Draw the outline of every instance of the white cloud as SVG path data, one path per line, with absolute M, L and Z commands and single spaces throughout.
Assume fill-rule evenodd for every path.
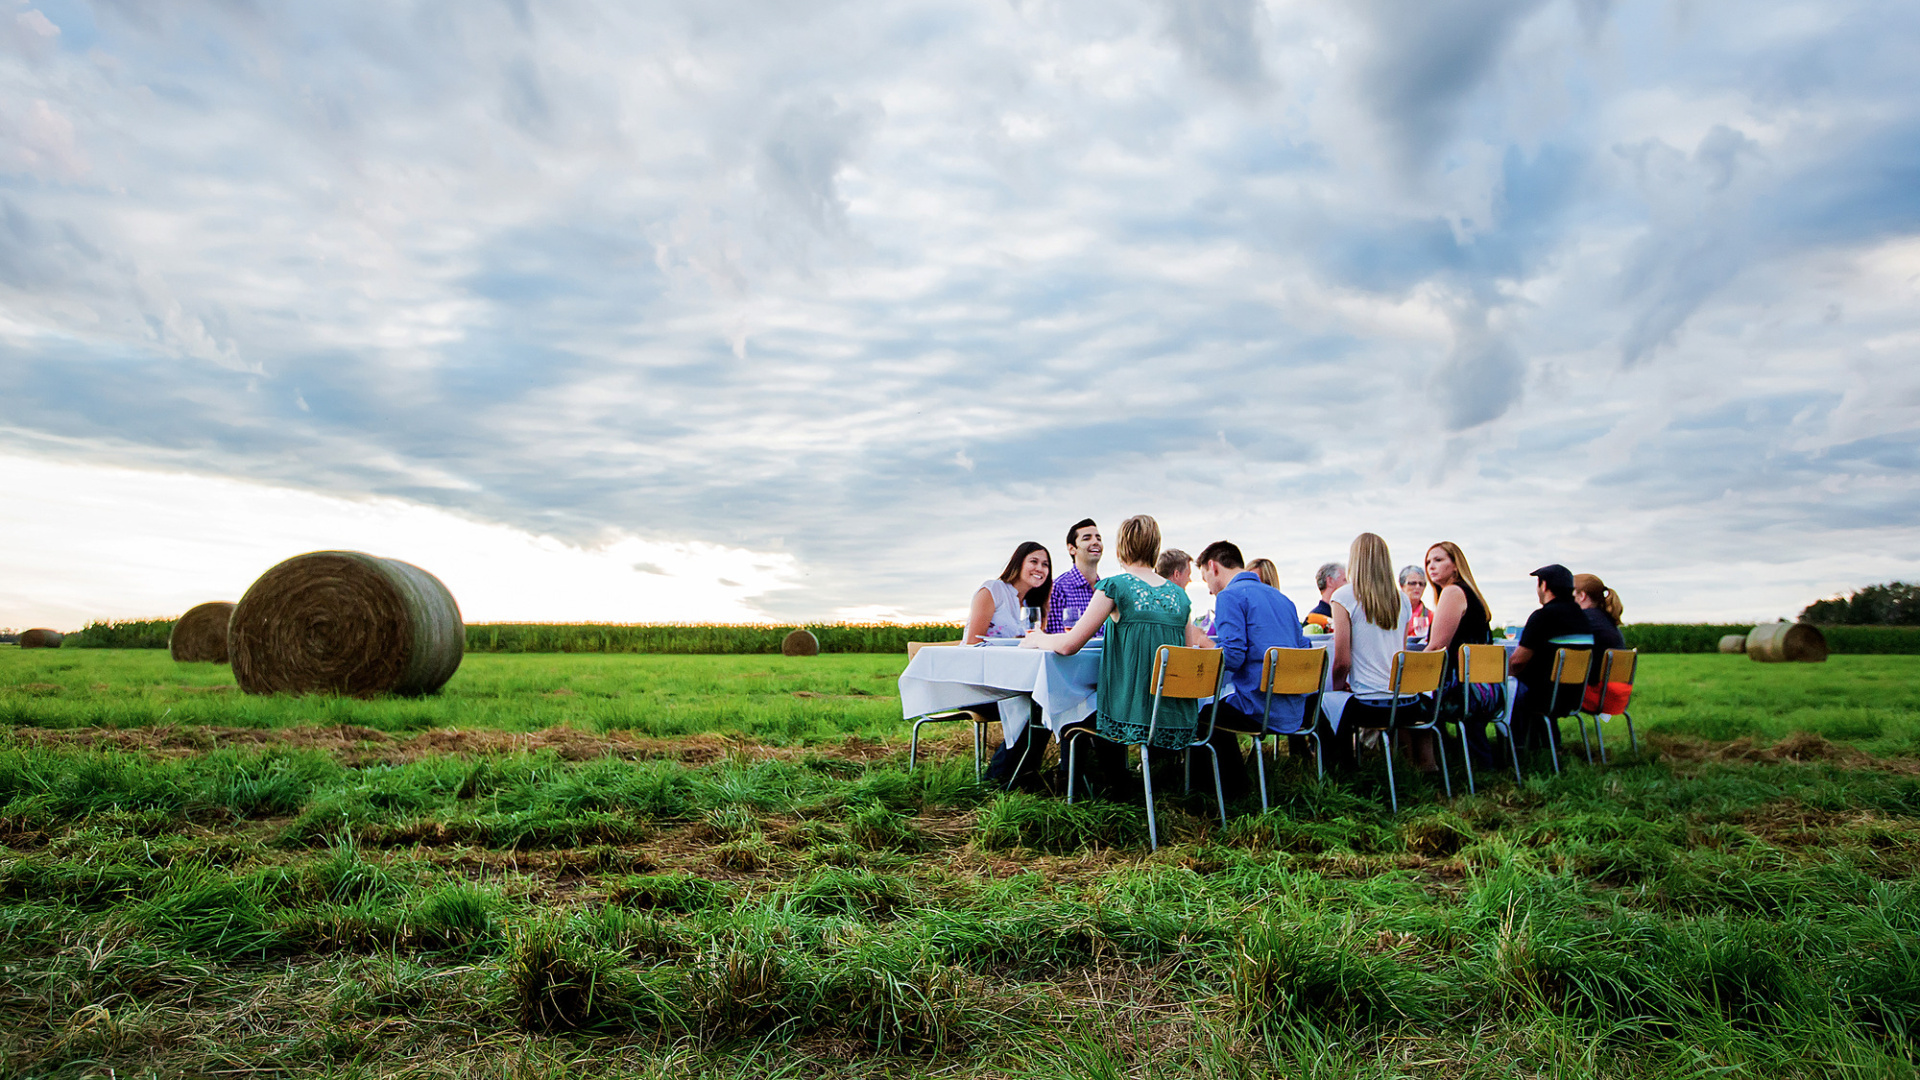
M 1465 4 L 1117 0 L 1111 3 L 793 5 L 744 0 L 413 7 L 352 1 L 318 8 L 205 4 L 18 8 L 0 28 L 0 453 L 185 475 L 181 506 L 102 533 L 84 561 L 48 549 L 8 602 L 106 614 L 180 593 L 142 552 L 197 540 L 192 505 L 225 506 L 216 477 L 496 530 L 445 547 L 533 544 L 507 617 L 597 618 L 598 601 L 553 566 L 649 586 L 697 582 L 696 608 L 810 617 L 831 613 L 951 614 L 1020 539 L 1054 540 L 1071 519 L 1154 511 L 1188 550 L 1222 534 L 1304 576 L 1366 528 L 1410 554 L 1431 538 L 1456 538 L 1524 603 L 1524 572 L 1553 558 L 1602 572 L 1642 614 L 1768 616 L 1833 590 L 1912 570 L 1920 421 L 1911 150 L 1920 131 L 1919 16 L 1910 3 L 1694 5 L 1683 24 L 1658 0 L 1478 0 Z M 783 578 L 705 567 L 691 552 L 777 552 Z M 617 606 L 670 603 L 644 590 Z

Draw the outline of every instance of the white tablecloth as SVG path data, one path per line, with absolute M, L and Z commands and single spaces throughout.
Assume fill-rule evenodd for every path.
M 1010 747 L 1023 731 L 1030 711 L 1023 707 L 1028 697 L 1043 710 L 1043 720 L 1054 732 L 1092 713 L 1097 707 L 1097 684 L 1101 651 L 1095 647 L 1084 648 L 1074 656 L 1062 656 L 1047 650 L 1000 646 L 942 646 L 921 648 L 899 679 L 899 689 L 905 718 L 992 701 L 1000 702 L 1003 739 Z

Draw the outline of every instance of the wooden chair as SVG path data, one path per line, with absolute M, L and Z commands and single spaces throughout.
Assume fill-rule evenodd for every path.
M 999 721 L 997 711 L 990 715 L 973 709 L 958 709 L 926 714 L 915 719 L 910 735 L 909 773 L 915 766 L 920 728 L 926 724 L 967 720 L 973 721 L 976 783 L 983 777 L 986 726 Z M 920 649 L 930 647 L 957 646 L 963 643 L 959 640 L 936 642 L 908 641 L 907 650 L 910 664 Z
M 1397 793 L 1393 765 L 1392 734 L 1394 730 L 1437 730 L 1438 693 L 1445 666 L 1445 654 L 1438 652 L 1411 652 L 1402 650 L 1396 653 L 1390 667 L 1388 718 L 1382 727 L 1392 809 L 1397 814 Z M 1422 709 L 1420 695 L 1432 695 L 1432 704 L 1424 709 L 1427 719 L 1423 722 L 1416 719 Z M 1402 724 L 1399 717 L 1403 709 L 1416 718 L 1415 722 Z M 1442 763 L 1444 777 L 1445 763 L 1443 750 Z
M 1157 824 L 1152 783 L 1150 747 L 1155 732 L 1162 701 L 1169 698 L 1198 700 L 1209 697 L 1218 700 L 1224 676 L 1224 656 L 1221 650 L 1164 645 L 1157 650 L 1149 684 L 1153 702 L 1144 741 L 1138 744 L 1140 754 L 1151 849 L 1157 850 Z M 1225 817 L 1217 754 L 1203 736 L 1184 747 L 1189 752 L 1204 746 L 1213 756 L 1214 781 L 1223 824 Z M 1068 740 L 1068 800 L 1072 800 L 1077 774 L 1077 751 L 1080 737 Z
M 1264 763 L 1264 740 L 1267 735 L 1301 735 L 1312 741 L 1318 774 L 1324 778 L 1324 765 L 1318 728 L 1321 706 L 1331 670 L 1327 648 L 1285 648 L 1276 646 L 1268 649 L 1264 657 L 1261 680 L 1264 704 L 1259 730 L 1251 731 L 1216 722 L 1217 729 L 1249 737 L 1253 742 L 1263 812 L 1269 809 L 1269 795 Z M 1313 707 L 1302 719 L 1300 728 L 1294 731 L 1269 731 L 1274 695 L 1313 695 Z
M 1506 686 L 1510 656 L 1504 646 L 1496 644 L 1460 645 L 1457 650 L 1459 679 L 1462 697 L 1461 741 L 1466 764 L 1469 793 L 1476 791 L 1466 734 L 1468 725 L 1473 723 L 1490 724 L 1496 728 L 1509 747 L 1517 784 L 1521 779 L 1520 766 L 1510 727 L 1510 695 Z M 1489 684 L 1497 686 L 1503 706 L 1499 717 L 1476 719 L 1473 714 L 1471 686 Z
M 1552 688 L 1544 717 L 1548 731 L 1548 740 L 1556 775 L 1561 771 L 1556 751 L 1559 738 L 1558 721 L 1570 714 L 1576 715 L 1583 698 L 1591 660 L 1591 639 L 1589 636 L 1585 645 L 1564 646 L 1556 649 L 1552 670 Z M 1584 726 L 1581 739 L 1585 742 Z M 1591 763 L 1591 753 L 1589 749 L 1588 758 Z
M 1576 720 L 1580 723 L 1583 747 L 1585 743 L 1585 720 L 1580 713 L 1592 717 L 1595 743 L 1599 750 L 1601 764 L 1607 763 L 1601 732 L 1601 723 L 1615 715 L 1622 716 L 1626 721 L 1632 749 L 1637 753 L 1637 739 L 1629 708 L 1637 666 L 1637 649 L 1607 649 L 1603 655 L 1599 682 L 1586 688 Z

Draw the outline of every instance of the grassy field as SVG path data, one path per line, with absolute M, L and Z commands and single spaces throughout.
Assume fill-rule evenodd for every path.
M 0 652 L 0 1076 L 1210 1076 L 1913 1076 L 1920 1004 L 1920 659 L 1845 655 L 1822 665 L 1766 666 L 1712 654 L 1646 660 L 1635 715 L 1654 750 L 1616 765 L 1495 783 L 1450 803 L 1423 788 L 1395 818 L 1376 774 L 1322 786 L 1283 766 L 1275 812 L 1239 814 L 1222 830 L 1204 801 L 1167 809 L 1172 842 L 1148 856 L 1139 809 L 992 792 L 973 783 L 968 740 L 957 731 L 910 777 L 894 685 L 903 657 L 470 655 L 444 694 L 417 702 L 245 698 L 215 665 L 177 665 L 154 651 Z

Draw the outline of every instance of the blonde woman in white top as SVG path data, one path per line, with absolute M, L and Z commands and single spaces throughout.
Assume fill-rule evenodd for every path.
M 1398 584 L 1388 546 L 1378 534 L 1362 533 L 1351 544 L 1347 581 L 1330 596 L 1333 623 L 1334 653 L 1330 690 L 1326 697 L 1326 711 L 1337 733 L 1350 706 L 1356 702 L 1370 714 L 1376 706 L 1390 700 L 1392 657 L 1403 649 L 1412 606 Z M 1346 757 L 1347 739 L 1333 739 L 1335 760 Z

